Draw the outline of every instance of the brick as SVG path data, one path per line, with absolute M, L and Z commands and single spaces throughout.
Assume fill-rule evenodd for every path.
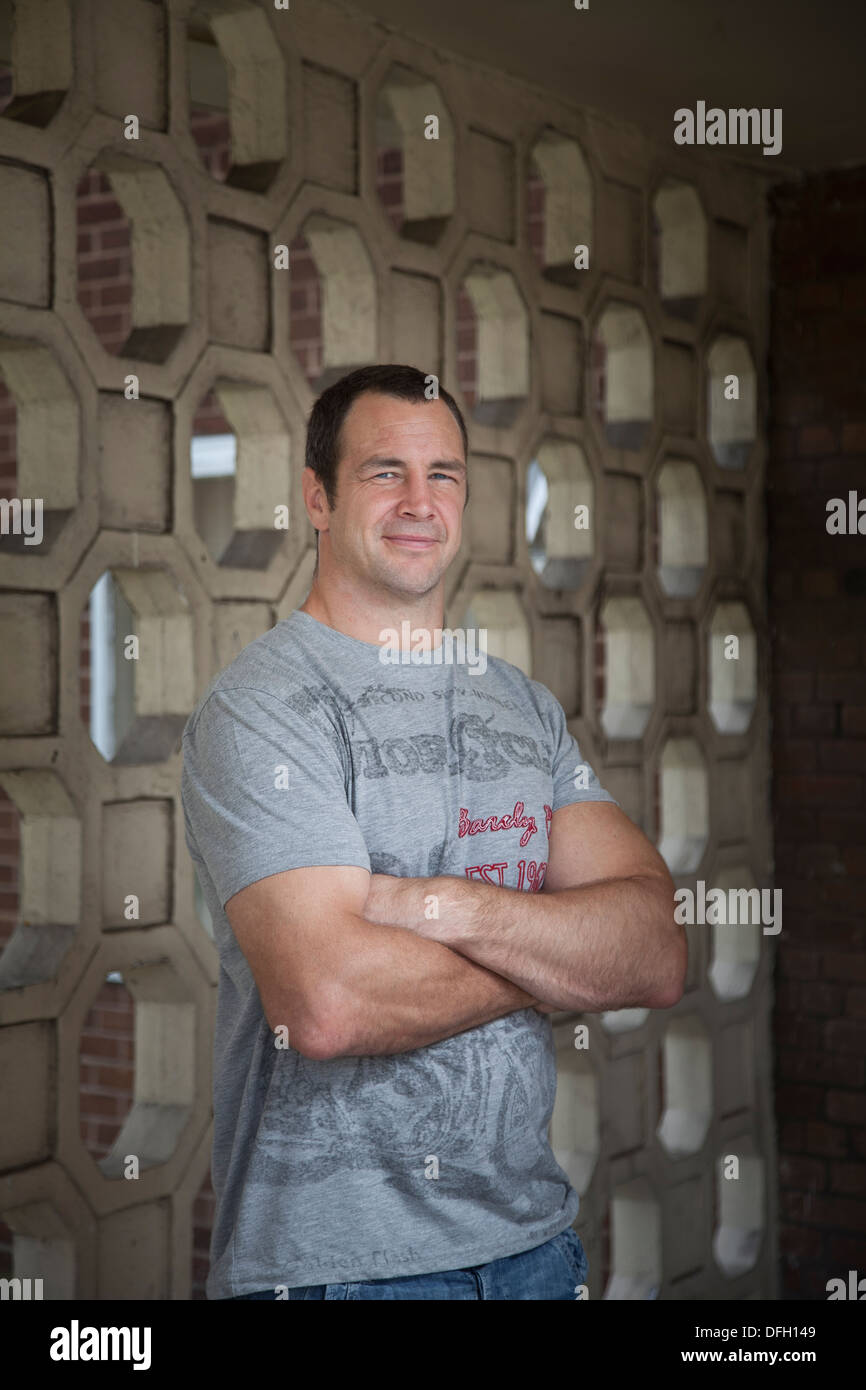
M 860 988 L 854 988 L 846 991 L 845 998 L 845 1012 L 848 1016 L 862 1019 L 866 1019 L 866 989 Z
M 780 1183 L 786 1188 L 819 1191 L 824 1191 L 827 1186 L 827 1165 L 824 1161 L 802 1157 L 781 1156 L 779 1166 Z M 856 1165 L 839 1165 L 833 1164 L 834 1168 L 856 1167 Z M 842 1187 L 838 1187 L 839 1192 L 851 1190 Z
M 846 846 L 841 853 L 841 860 L 848 874 L 859 876 L 866 875 L 866 846 Z
M 837 802 L 847 806 L 861 805 L 863 794 L 863 783 L 861 777 L 836 775 L 807 774 L 783 774 L 777 780 L 779 797 L 783 800 L 795 800 L 807 805 L 819 806 Z
M 863 1061 L 843 1053 L 822 1054 L 810 1053 L 780 1047 L 778 1052 L 777 1071 L 779 1078 L 794 1082 L 812 1082 L 831 1085 L 856 1087 L 863 1084 Z
M 815 772 L 817 768 L 817 751 L 814 741 L 803 739 L 789 739 L 782 741 L 773 740 L 772 749 L 774 770 L 778 773 L 806 773 Z
M 815 914 L 804 915 L 800 914 L 796 924 L 798 936 L 803 944 L 813 945 L 820 944 L 832 950 L 846 952 L 866 949 L 866 929 L 858 922 L 834 920 L 820 912 Z M 790 908 L 784 916 L 789 928 L 794 928 L 796 915 Z
M 802 310 L 810 310 L 831 309 L 839 306 L 840 294 L 840 286 L 833 282 L 814 281 L 800 285 L 795 291 L 794 296 L 796 307 Z
M 804 1048 L 811 1050 L 821 1049 L 824 1025 L 814 1020 L 807 1020 L 800 1016 L 794 1017 L 776 1012 L 773 1019 L 773 1035 L 779 1047 Z
M 842 1007 L 843 993 L 842 989 L 822 982 L 810 982 L 801 985 L 801 1006 L 808 1014 L 825 1015 L 831 1015 L 840 1012 Z
M 805 598 L 814 599 L 829 599 L 834 598 L 838 595 L 839 581 L 838 573 L 830 569 L 811 569 L 801 574 L 801 592 Z
M 823 957 L 821 972 L 824 978 L 848 983 L 855 981 L 866 983 L 866 956 L 860 953 L 827 952 Z
M 826 1049 L 831 1052 L 850 1054 L 863 1058 L 866 1054 L 866 1023 L 855 1019 L 835 1019 L 825 1025 L 824 1036 Z
M 779 1246 L 780 1254 L 790 1260 L 817 1260 L 821 1258 L 824 1244 L 824 1236 L 820 1231 L 797 1224 L 782 1222 L 779 1227 Z
M 813 698 L 814 676 L 808 672 L 797 672 L 786 671 L 775 674 L 773 682 L 774 702 L 780 703 L 805 704 Z
M 778 958 L 779 969 L 782 976 L 795 980 L 809 980 L 816 979 L 821 972 L 822 956 L 816 951 L 808 951 L 788 946 L 779 951 Z
M 837 436 L 834 430 L 823 424 L 811 424 L 800 427 L 797 438 L 798 452 L 801 456 L 822 456 L 832 454 L 837 450 Z
M 818 749 L 820 762 L 822 769 L 830 772 L 846 770 L 866 771 L 866 739 L 854 739 L 850 737 L 844 740 L 820 740 Z
M 861 811 L 833 808 L 821 812 L 819 816 L 819 832 L 821 837 L 840 845 L 863 843 L 866 838 L 866 812 Z
M 828 704 L 805 704 L 794 708 L 793 713 L 793 728 L 797 733 L 830 734 L 834 732 L 836 723 L 835 706 Z
M 838 1271 L 838 1275 L 830 1275 L 830 1277 L 843 1277 L 847 1281 L 847 1271 L 851 1268 L 863 1270 L 864 1246 L 862 1238 L 836 1234 L 829 1234 L 826 1239 L 827 1257 L 825 1264 L 827 1271 L 833 1270 Z
M 843 424 L 841 445 L 843 453 L 866 453 L 866 421 Z
M 832 1192 L 847 1195 L 857 1196 L 866 1194 L 866 1163 L 845 1163 L 835 1162 L 830 1164 L 830 1187 Z
M 818 701 L 839 701 L 852 704 L 866 704 L 866 674 L 854 673 L 828 674 L 818 674 L 816 697 Z
M 816 1196 L 810 1203 L 811 1194 L 807 1193 L 804 1204 L 805 1210 L 804 1220 L 810 1223 L 829 1227 L 836 1226 L 844 1232 L 859 1231 L 866 1231 L 866 1201 L 858 1201 L 854 1198 L 848 1197 Z
M 861 1092 L 854 1092 L 834 1089 L 826 1092 L 826 1119 L 845 1123 L 866 1125 L 866 1096 Z
M 778 1151 L 782 1154 L 799 1154 L 806 1146 L 806 1126 L 799 1120 L 785 1120 L 778 1134 Z
M 866 917 L 866 883 L 860 878 L 849 878 L 836 881 L 826 881 L 823 888 L 824 899 L 828 907 L 838 912 L 844 912 L 848 911 L 860 914 L 861 918 Z
M 866 737 L 866 705 L 844 705 L 841 712 L 841 722 L 842 734 L 854 737 Z
M 783 390 L 780 397 L 775 403 L 775 414 L 777 419 L 786 425 L 797 426 L 820 419 L 824 411 L 824 399 L 819 393 L 797 393 Z

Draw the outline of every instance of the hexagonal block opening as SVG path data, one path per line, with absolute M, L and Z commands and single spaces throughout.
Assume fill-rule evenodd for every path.
M 453 122 L 438 86 L 422 74 L 401 65 L 392 65 L 376 97 L 376 190 L 382 205 L 396 231 L 406 239 L 432 245 L 441 237 L 455 208 L 455 152 Z
M 725 1002 L 746 997 L 755 979 L 760 958 L 760 944 L 762 932 L 760 891 L 751 871 L 745 864 L 721 869 L 714 877 L 713 886 L 725 894 L 724 920 L 711 923 L 711 956 L 708 972 L 710 985 L 717 997 Z
M 532 148 L 526 185 L 526 209 L 529 246 L 545 278 L 570 286 L 578 285 L 589 263 L 593 234 L 594 198 L 592 179 L 587 162 L 579 145 L 575 140 L 549 128 L 545 130 Z
M 708 275 L 708 243 L 707 220 L 697 192 L 691 185 L 668 178 L 662 184 L 652 202 L 652 277 L 665 310 L 676 317 L 691 321 L 697 317 L 701 299 L 707 293 Z
M 93 1001 L 82 1026 L 79 1043 L 79 1133 L 83 1145 L 95 1160 L 101 1161 L 110 1153 L 132 1109 L 135 1071 L 135 1004 L 119 971 L 110 971 Z
M 575 1189 L 582 1195 L 589 1187 L 600 1151 L 600 1119 L 599 1082 L 586 1050 L 575 1047 L 574 1026 L 564 1025 L 558 1032 L 557 1055 L 557 1088 L 554 1109 L 551 1117 L 550 1142 L 556 1160 L 566 1173 Z
M 712 1117 L 713 1093 L 712 1043 L 704 1024 L 697 1015 L 687 1015 L 675 1019 L 667 1025 L 662 1044 L 662 1093 L 659 1106 L 661 1118 L 657 1131 L 658 1140 L 673 1158 L 698 1152 L 706 1139 Z
M 3 967 L 2 954 L 18 923 L 19 906 L 21 841 L 20 814 L 14 801 L 5 793 L 0 782 L 0 979 Z
M 594 550 L 595 521 L 594 514 L 595 487 L 583 450 L 571 440 L 550 438 L 542 441 L 527 470 L 525 524 L 530 561 L 541 582 L 548 588 L 577 589 L 582 584 L 590 566 Z
M 102 924 L 107 929 L 150 926 L 168 922 L 172 916 L 173 816 L 174 804 L 170 799 L 155 798 L 106 802 L 102 808 Z
M 71 1300 L 75 1299 L 77 1262 L 74 1236 L 61 1212 L 50 1201 L 32 1201 L 3 1212 L 4 1222 L 0 1222 L 0 1247 L 6 1244 L 5 1258 L 0 1255 L 0 1275 L 19 1281 L 17 1294 L 11 1291 L 10 1298 L 26 1300 Z
M 68 0 L 53 0 L 48 14 L 44 5 L 36 7 L 21 4 L 0 6 L 0 116 L 42 129 L 49 124 L 61 105 L 73 79 L 71 10 Z M 50 42 L 46 33 L 46 20 L 50 28 Z
M 231 134 L 229 114 L 229 78 L 225 60 L 210 26 L 202 20 L 189 19 L 186 28 L 189 130 L 202 163 L 211 177 L 224 183 L 231 167 Z
M 635 451 L 642 449 L 649 438 L 654 414 L 654 368 L 651 336 L 642 312 L 628 303 L 616 302 L 607 305 L 596 325 L 591 346 L 592 399 L 595 412 L 603 425 L 605 437 L 610 447 Z
M 750 349 L 745 340 L 733 335 L 721 335 L 715 339 L 709 350 L 707 363 L 708 419 L 709 444 L 717 464 L 725 469 L 745 469 L 749 461 L 753 444 L 757 436 L 757 377 Z
M 655 562 L 661 587 L 671 597 L 693 597 L 701 587 L 708 562 L 708 516 L 705 490 L 697 467 L 690 460 L 672 459 L 665 462 L 658 475 L 656 486 L 656 543 Z
M 195 1006 L 186 986 L 170 963 L 137 962 L 121 971 L 109 971 L 82 1028 L 80 1050 L 81 1073 L 79 1095 L 82 1141 L 96 1159 L 105 1178 L 123 1179 L 134 1157 L 139 1171 L 164 1163 L 173 1155 L 193 1108 L 195 1081 Z
M 286 133 L 288 126 L 285 74 L 282 56 L 266 17 L 256 5 L 239 3 L 226 7 L 217 0 L 203 0 L 186 24 L 186 48 L 190 131 L 209 174 L 230 186 L 263 193 L 271 186 L 287 153 Z
M 0 812 L 2 881 L 0 931 L 0 989 L 18 988 L 55 979 L 81 920 L 82 829 L 78 814 L 62 782 L 52 770 L 38 770 L 0 772 Z
M 191 265 L 190 236 L 185 211 L 164 170 L 159 165 L 108 149 L 98 156 L 76 186 L 77 242 L 77 296 L 79 305 L 102 347 L 111 354 L 160 363 L 166 361 L 189 323 L 191 303 Z
M 757 639 L 748 610 L 742 602 L 720 602 L 714 610 L 709 629 L 709 708 L 712 720 L 721 734 L 737 734 L 745 732 L 751 721 L 757 698 Z
M 269 388 L 219 379 L 200 402 L 193 421 L 190 456 L 195 527 L 216 564 L 248 569 L 266 569 L 282 544 L 288 525 L 288 503 L 290 484 L 290 442 L 286 424 Z
M 649 721 L 655 699 L 656 676 L 655 667 L 655 640 L 652 625 L 643 600 L 637 597 L 608 598 L 600 610 L 596 636 L 596 694 L 600 701 L 600 717 L 603 729 L 609 738 L 628 739 L 641 738 Z
M 696 869 L 703 855 L 709 835 L 709 805 L 707 769 L 703 751 L 693 738 L 670 738 L 664 745 L 661 761 L 658 849 L 672 874 L 688 873 Z
M 157 569 L 116 569 L 104 572 L 94 585 L 82 614 L 80 633 L 80 713 L 94 744 L 105 760 L 117 764 L 160 762 L 172 754 L 195 702 L 192 613 L 186 600 L 167 573 Z
M 511 272 L 487 263 L 475 262 L 458 288 L 457 314 L 458 382 L 472 416 L 477 422 L 499 428 L 507 428 L 514 423 L 526 401 L 530 388 L 530 344 L 528 312 L 520 290 Z
M 754 1268 L 758 1259 L 766 1226 L 765 1205 L 766 1174 L 764 1159 L 756 1153 L 753 1140 L 747 1136 L 718 1156 L 715 1173 L 716 1227 L 713 1237 L 713 1255 L 720 1269 L 729 1277 L 734 1278 Z
M 349 371 L 377 360 L 377 295 L 372 260 L 356 228 L 350 224 L 317 212 L 307 218 L 300 233 L 289 244 L 290 285 L 289 342 L 313 391 L 320 392 Z
M 617 1034 L 635 1030 L 643 1025 L 651 1012 L 645 1008 L 628 1008 L 626 1009 L 604 1011 L 600 1016 L 600 1022 L 608 1033 Z
M 475 591 L 465 609 L 459 626 L 470 630 L 475 643 L 474 651 L 485 651 L 488 655 L 500 658 L 513 664 L 531 678 L 532 659 L 529 624 L 518 595 L 512 591 L 483 588 Z M 467 631 L 466 646 L 470 650 L 470 635 Z
M 80 408 L 76 394 L 53 353 L 42 344 L 0 335 L 0 553 L 36 554 L 49 552 L 79 500 Z
M 640 1178 L 615 1188 L 611 1201 L 611 1273 L 603 1297 L 612 1300 L 646 1300 L 657 1298 L 662 1279 L 661 1210 L 647 1180 Z

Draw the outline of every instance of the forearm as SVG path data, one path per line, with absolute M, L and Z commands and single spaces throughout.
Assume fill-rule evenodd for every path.
M 640 877 L 611 879 L 549 893 L 530 893 L 454 877 L 390 880 L 381 907 L 415 932 L 439 942 L 513 981 L 539 999 L 562 1010 L 604 1011 L 632 1007 L 667 1007 L 685 970 L 687 955 L 684 929 L 675 923 L 673 887 L 665 878 Z M 424 912 L 432 897 L 436 902 L 438 916 Z
M 536 1005 L 537 999 L 523 988 L 463 954 L 397 926 L 375 924 L 359 918 L 357 941 L 342 963 L 339 974 L 339 1018 L 325 1028 L 334 1040 L 333 1056 L 356 1056 L 399 1053 L 419 1048 L 482 1025 L 511 1012 Z

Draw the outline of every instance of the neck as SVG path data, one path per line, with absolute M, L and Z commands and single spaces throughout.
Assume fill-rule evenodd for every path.
M 322 623 L 348 636 L 377 646 L 382 639 L 379 635 L 386 629 L 396 630 L 402 648 L 403 631 L 402 624 L 408 622 L 411 630 L 425 629 L 431 632 L 442 629 L 444 620 L 443 587 L 441 582 L 427 594 L 398 596 L 375 589 L 366 591 L 355 582 L 350 585 L 332 581 L 325 583 L 317 578 L 300 610 Z

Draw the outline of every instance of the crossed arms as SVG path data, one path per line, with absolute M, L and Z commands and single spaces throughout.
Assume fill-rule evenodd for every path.
M 450 876 L 401 879 L 350 866 L 298 868 L 264 878 L 235 894 L 226 904 L 226 914 L 256 981 L 269 1027 L 287 1026 L 290 1045 L 311 1059 L 396 1053 L 422 1047 L 520 1009 L 601 1011 L 629 1007 L 669 1008 L 682 996 L 687 960 L 686 932 L 674 920 L 674 885 L 662 858 L 637 826 L 613 804 L 583 802 L 555 811 L 550 825 L 548 869 L 542 892 L 530 893 Z

